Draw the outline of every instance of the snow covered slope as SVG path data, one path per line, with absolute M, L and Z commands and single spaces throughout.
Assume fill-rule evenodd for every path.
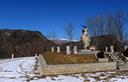
M 28 79 L 31 82 L 85 82 L 83 81 L 88 82 L 127 82 L 128 80 L 128 72 L 102 72 L 90 73 L 76 74 L 64 75 L 48 76 L 39 76 L 38 71 L 36 69 L 37 65 L 36 64 L 36 59 L 33 57 L 26 57 L 22 58 L 6 59 L 4 59 L 0 60 L 0 82 L 27 82 Z
M 27 57 L 25 58 L 19 58 L 11 59 L 1 60 L 0 63 L 0 81 L 3 82 L 21 82 L 25 81 L 27 76 L 34 76 L 34 69 L 35 61 L 36 61 L 34 57 Z

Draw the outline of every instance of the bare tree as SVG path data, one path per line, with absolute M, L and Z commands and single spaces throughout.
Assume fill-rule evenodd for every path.
M 102 16 L 96 16 L 95 20 L 97 31 L 98 35 L 104 35 L 105 34 L 105 30 L 104 26 L 105 22 L 104 21 L 104 17 Z
M 67 37 L 70 41 L 74 38 L 74 28 L 72 23 L 69 23 L 67 27 L 65 28 L 64 29 L 65 33 Z
M 93 18 L 91 18 L 87 20 L 87 27 L 88 27 L 90 32 L 93 38 L 94 37 L 98 35 L 96 26 L 95 19 Z M 92 44 L 97 45 L 97 40 L 98 39 L 94 38 L 94 43 Z
M 108 16 L 107 19 L 108 35 L 109 34 L 116 36 L 117 39 L 121 41 L 123 41 L 124 37 L 124 32 L 125 18 L 125 13 L 121 11 L 116 12 L 115 14 L 111 15 Z
M 102 16 L 97 16 L 91 19 L 87 20 L 87 24 L 90 29 L 91 29 L 93 33 L 93 37 L 94 36 L 104 35 L 105 34 L 105 30 L 104 25 L 105 24 L 104 17 Z
M 123 41 L 126 42 L 128 41 L 128 30 L 127 29 L 128 27 L 124 27 L 123 32 Z
M 113 35 L 113 29 L 114 25 L 113 22 L 114 24 L 114 19 L 112 15 L 108 15 L 106 19 L 107 21 L 107 34 L 112 35 Z
M 87 27 L 88 27 L 90 32 L 93 37 L 97 35 L 97 32 L 95 27 L 95 23 L 94 19 L 91 18 L 87 20 Z
M 93 40 L 94 43 L 93 44 L 97 46 L 97 45 L 101 44 L 100 41 L 102 41 L 98 39 L 94 36 L 98 36 L 103 35 L 105 34 L 105 30 L 104 23 L 105 25 L 104 17 L 102 16 L 97 16 L 88 20 L 87 21 L 87 25 L 89 29 L 90 31 L 91 29 L 91 33 L 94 38 L 94 42 Z
M 115 26 L 116 24 L 117 34 L 120 41 L 123 41 L 123 30 L 124 32 L 123 28 L 124 30 L 125 18 L 124 19 L 125 15 L 122 11 L 120 11 L 116 13 L 115 18 L 115 24 L 116 22 Z
M 53 31 L 47 34 L 47 38 L 51 40 L 58 38 L 57 37 L 56 33 Z
M 114 38 L 113 38 L 113 40 L 114 41 L 117 40 L 121 42 L 126 41 L 128 40 L 128 35 L 127 37 L 128 32 L 126 31 L 128 31 L 126 25 L 127 18 L 126 13 L 122 11 L 117 11 L 119 12 L 112 13 L 108 15 L 104 16 L 96 16 L 87 20 L 87 25 L 89 29 L 90 31 L 91 29 L 91 34 L 94 38 L 93 37 L 94 42 L 93 40 L 94 43 L 93 44 L 97 46 L 98 45 L 102 46 L 105 45 L 106 45 L 105 40 L 104 40 L 101 38 L 97 39 L 96 36 L 107 35 L 113 35 L 109 37 L 113 37 L 117 38 L 114 40 Z M 116 45 L 119 47 L 122 45 L 118 44 Z M 111 43 L 113 44 L 113 42 L 110 42 Z

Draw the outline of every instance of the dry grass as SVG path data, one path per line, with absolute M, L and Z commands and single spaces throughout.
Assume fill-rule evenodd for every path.
M 93 63 L 97 61 L 97 60 L 95 56 L 96 55 L 75 55 L 77 54 L 73 55 L 75 54 L 68 55 L 61 53 L 57 53 L 47 52 L 43 54 L 44 57 L 48 65 L 49 64 L 72 64 L 85 63 Z

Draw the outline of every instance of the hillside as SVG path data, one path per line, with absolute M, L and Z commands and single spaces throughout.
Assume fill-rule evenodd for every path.
M 0 49 L 0 58 L 6 58 L 11 57 L 12 52 L 15 56 L 15 57 L 26 56 L 30 56 L 35 54 L 36 53 L 42 53 L 51 48 L 49 47 L 55 44 L 53 43 L 47 39 L 44 35 L 37 31 L 20 30 L 13 30 L 3 29 L 1 30 L 0 31 L 0 46 L 1 44 Z

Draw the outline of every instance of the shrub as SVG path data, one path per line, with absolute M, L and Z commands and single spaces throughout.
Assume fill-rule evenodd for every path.
M 124 56 L 128 57 L 128 48 L 123 52 Z
M 100 51 L 97 55 L 98 58 L 104 58 L 104 52 L 102 51 Z

